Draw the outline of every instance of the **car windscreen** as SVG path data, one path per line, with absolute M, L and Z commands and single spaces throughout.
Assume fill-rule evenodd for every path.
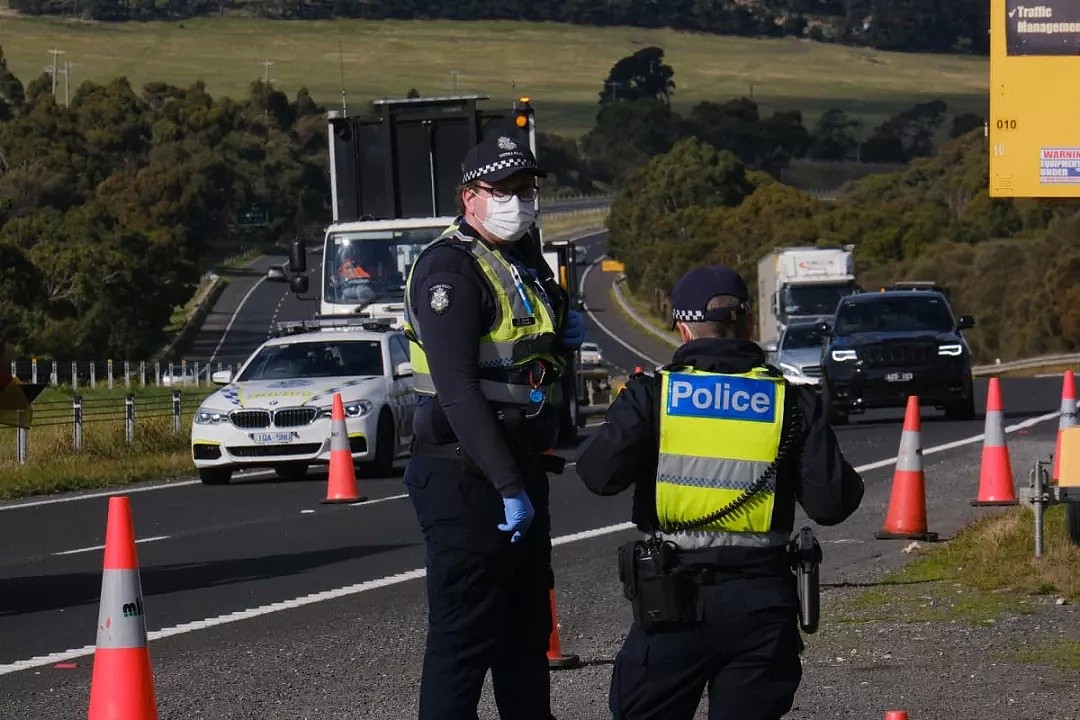
M 238 381 L 269 380 L 329 377 L 382 375 L 384 371 L 381 345 L 378 341 L 345 340 L 300 342 L 283 345 L 266 346 L 256 355 L 239 376 Z
M 822 343 L 821 338 L 812 326 L 803 327 L 790 327 L 785 331 L 781 346 L 783 349 L 792 350 L 808 348 L 820 347 Z
M 869 301 L 844 303 L 838 308 L 835 323 L 835 334 L 840 335 L 867 332 L 949 332 L 955 327 L 949 308 L 940 297 L 879 297 Z

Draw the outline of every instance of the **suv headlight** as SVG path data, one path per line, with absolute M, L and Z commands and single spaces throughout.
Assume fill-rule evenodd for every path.
M 831 351 L 831 357 L 833 361 L 840 362 L 854 361 L 858 358 L 856 350 L 847 349 L 849 350 L 835 350 Z
M 220 411 L 208 409 L 201 409 L 195 413 L 194 420 L 195 424 L 204 425 L 212 425 L 225 423 L 229 421 L 228 411 Z
M 360 400 L 344 404 L 344 410 L 346 418 L 355 418 L 364 416 L 372 410 L 373 406 L 371 402 L 366 400 Z M 319 418 L 332 418 L 332 406 L 320 408 Z
M 941 344 L 938 349 L 938 355 L 945 356 L 955 357 L 960 356 L 963 352 L 963 346 L 958 343 L 952 343 L 948 344 Z

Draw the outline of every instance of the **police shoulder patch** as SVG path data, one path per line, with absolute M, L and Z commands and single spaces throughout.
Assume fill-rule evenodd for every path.
M 438 315 L 445 313 L 451 306 L 453 298 L 453 287 L 448 284 L 437 284 L 430 287 L 429 292 L 429 304 L 433 312 Z

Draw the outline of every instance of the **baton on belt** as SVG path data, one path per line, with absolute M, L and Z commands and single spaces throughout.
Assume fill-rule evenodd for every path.
M 819 568 L 822 557 L 821 548 L 810 527 L 803 527 L 792 540 L 789 548 L 792 564 L 796 572 L 799 601 L 800 627 L 805 633 L 812 634 L 818 629 L 820 614 L 820 597 Z

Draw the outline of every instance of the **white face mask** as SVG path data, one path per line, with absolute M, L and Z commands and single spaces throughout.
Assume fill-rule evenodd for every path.
M 535 220 L 535 209 L 531 201 L 523 202 L 517 195 L 513 195 L 505 202 L 496 202 L 493 198 L 488 198 L 487 205 L 487 214 L 482 223 L 483 227 L 490 233 L 504 242 L 513 243 L 522 237 Z

